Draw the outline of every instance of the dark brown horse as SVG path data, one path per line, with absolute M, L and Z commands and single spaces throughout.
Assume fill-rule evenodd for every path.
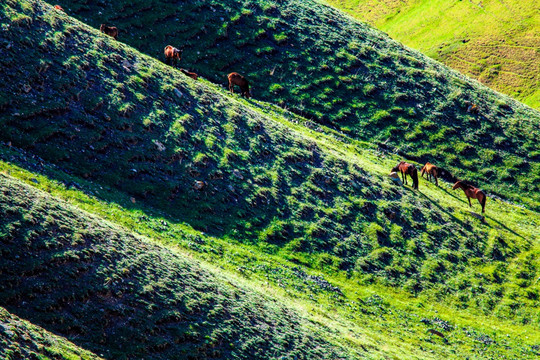
M 427 180 L 430 181 L 432 176 L 435 180 L 437 187 L 438 185 L 438 177 L 440 173 L 440 172 L 439 168 L 432 164 L 428 162 L 427 162 L 421 170 L 421 176 L 424 177 L 424 174 L 427 174 Z
M 183 50 L 180 50 L 170 45 L 168 45 L 164 48 L 165 62 L 166 64 L 174 66 L 181 60 Z
M 229 89 L 234 95 L 234 85 L 236 85 L 240 87 L 241 93 L 242 96 L 248 98 L 250 97 L 249 83 L 245 77 L 235 72 L 228 74 L 229 88 Z
M 453 190 L 459 188 L 463 190 L 468 199 L 470 207 L 472 207 L 471 200 L 470 201 L 471 198 L 478 199 L 478 200 L 482 207 L 482 213 L 485 213 L 485 208 L 487 197 L 485 193 L 481 190 L 471 185 L 467 184 L 462 181 L 457 181 L 453 186 Z
M 397 171 L 401 172 L 404 184 L 407 184 L 407 175 L 408 175 L 412 178 L 413 184 L 413 189 L 418 189 L 418 183 L 419 183 L 417 171 L 416 167 L 412 164 L 407 163 L 402 161 L 391 170 L 393 172 L 397 172 Z
M 185 75 L 192 78 L 192 79 L 196 80 L 198 79 L 198 75 L 196 73 L 188 71 L 184 69 L 180 69 L 181 72 Z
M 101 24 L 100 29 L 101 32 L 112 37 L 116 40 L 118 36 L 118 29 L 115 27 L 111 27 L 104 25 L 106 24 Z

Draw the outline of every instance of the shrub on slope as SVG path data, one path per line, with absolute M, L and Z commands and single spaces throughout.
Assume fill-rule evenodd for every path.
M 411 156 L 434 162 L 490 191 L 515 199 L 521 198 L 537 209 L 540 198 L 540 171 L 537 138 L 540 133 L 540 113 L 448 69 L 415 51 L 405 48 L 379 32 L 313 0 L 215 0 L 211 1 L 121 0 L 83 1 L 60 1 L 73 15 L 95 27 L 106 21 L 121 27 L 121 40 L 161 60 L 163 47 L 168 44 L 186 47 L 182 64 L 217 83 L 225 84 L 227 72 L 238 71 L 245 74 L 252 81 L 254 97 L 281 104 L 315 120 L 342 130 L 359 139 L 381 142 L 394 146 Z M 477 103 L 480 108 L 480 115 L 468 115 L 466 101 Z
M 22 19 L 13 22 L 10 30 L 12 46 L 20 50 L 32 43 L 37 50 L 36 57 L 18 58 L 11 50 L 0 61 L 7 65 L 0 69 L 13 84 L 4 87 L 17 95 L 5 101 L 5 111 L 0 117 L 0 136 L 69 172 L 104 185 L 114 186 L 134 196 L 137 205 L 142 201 L 165 211 L 173 218 L 188 222 L 199 229 L 245 242 L 257 243 L 269 252 L 280 251 L 299 262 L 307 262 L 297 253 L 318 254 L 317 261 L 306 265 L 346 271 L 367 279 L 374 275 L 392 285 L 407 285 L 415 293 L 434 284 L 445 284 L 448 279 L 471 270 L 470 266 L 483 256 L 492 239 L 489 228 L 461 222 L 453 215 L 425 198 L 393 187 L 389 180 L 366 171 L 357 160 L 338 155 L 282 125 L 270 116 L 229 98 L 210 86 L 195 82 L 155 61 L 75 23 L 58 18 L 56 13 L 38 3 L 22 2 L 34 9 L 32 16 L 24 17 L 24 10 L 14 6 L 9 9 Z M 511 260 L 529 247 L 527 241 L 510 235 L 501 245 L 502 249 L 493 260 L 505 270 Z M 456 281 L 449 285 L 447 291 L 461 291 L 474 285 Z M 497 301 L 511 295 L 497 292 Z M 193 188 L 197 181 L 205 182 L 201 189 Z M 490 285 L 497 286 L 498 279 L 488 279 Z M 485 311 L 492 311 L 494 304 L 490 304 Z
M 150 243 L 54 199 L 36 190 L 0 175 L 0 255 L 0 303 L 10 311 L 110 359 L 226 359 L 272 359 L 284 357 L 303 359 L 342 359 L 345 355 L 325 341 L 315 328 L 307 328 L 305 322 L 294 312 L 273 300 L 244 290 L 233 283 L 217 277 L 193 261 Z
M 11 314 L 0 306 L 0 358 L 4 360 L 17 360 L 21 359 L 42 360 L 71 360 L 75 359 L 82 360 L 99 360 L 99 357 L 85 350 L 78 348 L 64 339 L 54 335 L 34 325 Z

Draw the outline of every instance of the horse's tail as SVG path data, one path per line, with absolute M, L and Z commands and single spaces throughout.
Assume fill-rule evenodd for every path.
M 421 176 L 424 177 L 424 175 L 426 172 L 426 166 L 423 166 L 421 170 Z
M 413 168 L 412 174 L 411 175 L 413 182 L 413 187 L 414 189 L 418 189 L 419 180 L 418 177 L 418 172 L 416 168 Z

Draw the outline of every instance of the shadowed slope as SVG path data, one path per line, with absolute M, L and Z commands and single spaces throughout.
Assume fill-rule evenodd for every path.
M 26 359 L 32 359 L 47 360 L 51 359 L 60 360 L 99 360 L 101 358 L 85 350 L 79 348 L 65 340 L 9 313 L 4 308 L 0 307 L 0 358 L 7 360 Z
M 275 301 L 246 290 L 213 274 L 193 261 L 127 233 L 111 224 L 75 209 L 36 190 L 0 175 L 0 235 L 2 260 L 0 264 L 0 303 L 12 312 L 110 359 L 136 358 L 153 359 L 275 359 L 274 353 L 299 359 L 340 359 L 346 356 L 326 342 L 316 328 L 306 328 L 306 323 L 294 312 Z

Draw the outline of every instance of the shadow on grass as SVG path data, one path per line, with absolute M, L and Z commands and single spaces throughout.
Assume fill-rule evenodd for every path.
M 507 231 L 520 238 L 525 239 L 525 237 L 513 230 L 508 227 L 499 221 L 491 217 L 488 217 L 487 215 L 484 217 L 494 222 Z
M 443 207 L 438 203 L 422 192 L 418 192 L 422 197 L 426 199 L 434 206 L 442 212 L 446 214 L 454 221 L 459 224 L 463 227 L 468 230 L 472 230 L 470 225 L 465 223 L 456 217 L 445 208 Z
M 526 238 L 515 231 L 511 229 L 499 221 L 494 219 L 494 218 L 483 214 L 484 218 L 484 219 L 488 219 L 494 222 L 507 231 L 523 239 L 525 239 Z M 459 197 L 450 192 L 444 188 L 440 187 L 438 188 L 448 195 L 463 203 L 468 204 L 462 197 Z M 425 197 L 432 203 L 438 207 L 440 209 L 448 214 L 445 210 L 428 197 L 426 195 L 422 194 Z M 486 221 L 485 221 L 481 223 L 489 227 L 493 227 Z M 460 220 L 458 220 L 455 216 L 451 215 L 455 221 L 459 222 L 463 224 Z M 469 208 L 469 211 L 471 211 L 471 208 Z M 487 204 L 486 207 L 487 209 Z

